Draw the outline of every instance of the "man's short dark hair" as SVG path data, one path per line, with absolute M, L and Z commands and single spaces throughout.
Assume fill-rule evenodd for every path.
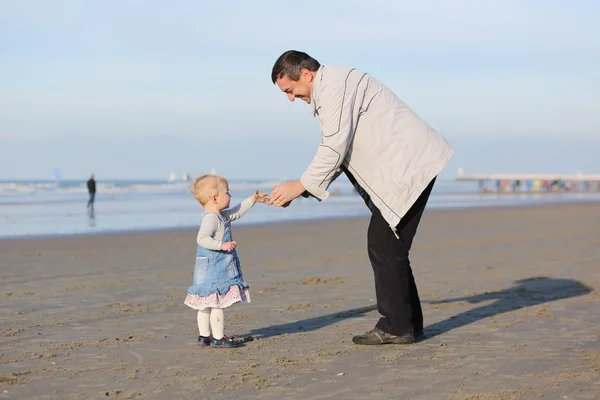
M 271 77 L 273 83 L 276 83 L 277 80 L 286 76 L 293 81 L 298 81 L 300 78 L 302 69 L 307 69 L 312 72 L 316 72 L 321 66 L 319 62 L 307 54 L 306 53 L 294 50 L 290 50 L 283 53 L 276 61 L 273 67 Z

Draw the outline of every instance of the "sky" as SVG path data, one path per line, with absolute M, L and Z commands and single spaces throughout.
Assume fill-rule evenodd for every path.
M 50 179 L 56 167 L 65 179 L 85 178 L 92 172 L 101 178 L 166 178 L 170 172 L 199 174 L 214 168 L 231 179 L 298 178 L 311 160 L 321 137 L 318 124 L 303 101 L 290 102 L 270 81 L 271 66 L 279 55 L 289 49 L 303 50 L 325 65 L 348 65 L 367 72 L 383 82 L 456 148 L 456 154 L 442 176 L 453 177 L 460 166 L 468 172 L 515 172 L 600 173 L 600 99 L 600 23 L 600 2 L 593 0 L 436 0 L 409 1 L 399 0 L 323 0 L 319 2 L 244 1 L 64 0 L 0 0 L 0 179 Z

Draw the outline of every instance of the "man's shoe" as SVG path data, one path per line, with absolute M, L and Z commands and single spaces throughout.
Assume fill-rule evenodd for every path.
M 414 337 L 416 338 L 414 339 L 420 338 L 424 336 L 424 331 L 422 328 L 421 330 L 415 331 Z
M 383 331 L 378 328 L 375 328 L 362 335 L 354 336 L 352 340 L 354 344 L 369 345 L 396 344 L 409 344 L 414 342 L 415 337 L 411 334 L 407 334 L 399 336 L 392 335 L 387 333 Z

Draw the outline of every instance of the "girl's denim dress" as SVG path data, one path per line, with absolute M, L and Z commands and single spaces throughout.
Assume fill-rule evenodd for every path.
M 224 295 L 229 289 L 230 285 L 238 285 L 242 291 L 250 286 L 244 280 L 236 250 L 229 252 L 221 250 L 211 250 L 197 245 L 197 250 L 195 266 L 193 276 L 193 284 L 188 288 L 187 293 L 194 294 L 205 297 L 215 293 L 219 295 Z M 224 226 L 224 235 L 222 241 L 225 242 L 232 241 L 230 222 L 223 219 L 221 215 L 215 214 Z M 203 218 L 208 214 L 206 213 Z

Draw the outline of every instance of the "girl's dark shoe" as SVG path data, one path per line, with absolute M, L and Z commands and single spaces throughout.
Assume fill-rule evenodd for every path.
M 226 336 L 224 336 L 224 337 L 218 340 L 213 338 L 212 339 L 210 343 L 210 347 L 215 348 L 235 348 L 243 346 L 243 343 L 237 340 L 232 339 Z
M 199 336 L 198 337 L 198 345 L 202 347 L 206 347 L 210 346 L 211 342 L 211 337 Z

